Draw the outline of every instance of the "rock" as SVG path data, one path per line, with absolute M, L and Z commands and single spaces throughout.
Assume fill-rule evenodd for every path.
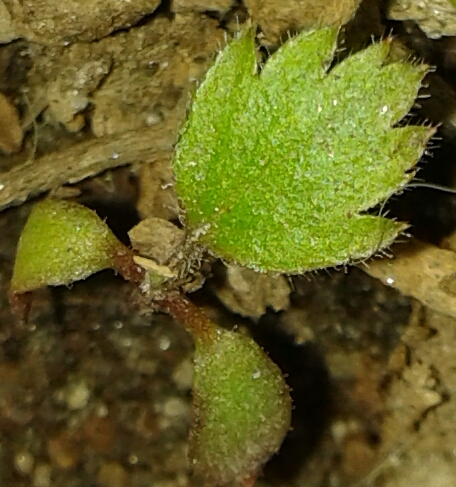
M 426 309 L 417 313 L 402 337 L 399 347 L 393 354 L 394 368 L 399 361 L 394 357 L 398 352 L 403 355 L 401 348 L 406 346 L 406 356 L 401 368 L 389 374 L 391 382 L 386 400 L 387 413 L 383 421 L 382 442 L 379 456 L 382 460 L 374 471 L 370 481 L 374 485 L 381 477 L 381 485 L 387 487 L 403 487 L 407 485 L 449 487 L 456 484 L 456 466 L 454 460 L 454 446 L 456 439 L 456 428 L 454 428 L 456 379 L 454 373 L 456 362 L 454 353 L 456 320 L 452 317 Z
M 91 394 L 91 392 L 84 380 L 69 383 L 62 393 L 63 399 L 70 410 L 77 410 L 82 409 L 86 407 L 89 401 Z
M 163 414 L 168 418 L 177 420 L 182 419 L 186 419 L 189 415 L 189 406 L 187 402 L 181 398 L 177 397 L 169 397 L 163 405 Z
M 111 38 L 101 41 L 99 48 L 111 53 L 114 60 L 113 68 L 103 84 L 93 97 L 94 110 L 91 119 L 92 132 L 98 137 L 155 125 L 171 116 L 176 118 L 176 129 L 186 114 L 188 95 L 194 87 L 194 82 L 203 76 L 210 64 L 222 38 L 214 20 L 193 15 L 179 16 L 172 22 L 165 18 L 157 18 L 151 23 L 128 32 L 118 34 L 114 40 Z M 196 38 L 194 32 L 200 32 Z M 206 42 L 201 42 L 203 36 Z
M 76 132 L 83 128 L 85 120 L 81 112 L 86 109 L 90 101 L 90 97 L 111 69 L 112 60 L 109 53 L 95 51 L 90 44 L 76 44 L 65 51 L 61 57 L 52 81 L 47 84 L 46 95 L 48 106 L 46 113 L 47 118 L 53 122 L 61 123 L 72 132 Z
M 175 367 L 173 371 L 172 377 L 174 382 L 179 390 L 183 391 L 187 391 L 191 389 L 193 380 L 193 366 L 192 361 L 188 358 L 186 358 Z
M 170 162 L 169 156 L 155 162 L 153 165 L 143 165 L 140 170 L 139 187 L 140 192 L 137 207 L 141 217 L 145 219 L 150 216 L 161 218 L 167 220 L 176 219 L 179 213 L 179 209 L 176 191 L 173 182 L 173 173 Z
M 36 466 L 34 471 L 32 483 L 33 487 L 51 487 L 51 481 L 52 469 L 50 465 L 45 463 L 41 463 Z
M 4 0 L 10 11 L 14 26 L 25 38 L 42 43 L 64 45 L 75 40 L 92 41 L 105 37 L 115 30 L 130 27 L 146 16 L 154 12 L 160 3 L 160 0 L 137 0 L 133 2 L 126 0 L 68 0 L 64 2 L 57 0 L 27 0 L 23 2 L 17 2 L 10 0 Z
M 52 464 L 59 469 L 64 470 L 69 470 L 75 467 L 80 460 L 80 450 L 77 446 L 76 442 L 69 432 L 63 430 L 62 432 L 50 438 L 47 443 L 47 452 Z
M 28 475 L 32 473 L 34 465 L 35 460 L 33 455 L 28 451 L 24 450 L 17 453 L 14 457 L 14 464 L 16 471 L 22 475 Z
M 12 21 L 11 16 L 4 2 L 0 0 L 0 44 L 6 44 L 19 37 L 19 34 L 16 29 Z
M 233 264 L 227 265 L 226 281 L 223 287 L 217 288 L 216 293 L 219 298 L 230 310 L 243 316 L 250 317 L 256 319 L 260 318 L 266 311 L 269 306 L 278 312 L 289 307 L 289 301 L 290 287 L 286 278 L 280 275 L 274 276 L 266 274 L 261 274 L 249 269 L 237 266 Z
M 322 26 L 341 25 L 345 23 L 351 18 L 358 7 L 360 0 L 283 0 L 279 1 L 275 0 L 245 0 L 245 4 L 254 21 L 259 24 L 265 36 L 265 43 L 277 45 L 287 39 L 289 31 L 294 31 L 302 29 L 310 29 Z
M 160 264 L 166 264 L 179 247 L 183 244 L 185 235 L 183 231 L 170 222 L 159 218 L 149 217 L 138 224 L 128 233 L 133 247 L 142 255 L 155 260 Z
M 109 462 L 103 464 L 100 469 L 97 476 L 97 483 L 102 487 L 125 487 L 129 485 L 128 478 L 128 474 L 121 464 L 113 462 Z
M 206 11 L 215 12 L 220 12 L 224 13 L 231 9 L 235 2 L 234 0 L 209 0 L 211 1 L 203 0 L 173 0 L 171 7 L 172 11 L 177 13 L 188 12 L 208 12 Z
M 411 20 L 415 21 L 428 37 L 436 39 L 445 36 L 456 36 L 456 9 L 449 0 L 392 0 L 388 5 L 387 16 L 391 19 L 400 21 Z

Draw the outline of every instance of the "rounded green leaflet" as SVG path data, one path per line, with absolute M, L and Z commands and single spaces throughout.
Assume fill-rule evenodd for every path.
M 391 243 L 406 225 L 377 216 L 367 215 L 366 211 L 404 187 L 413 175 L 408 170 L 416 163 L 433 131 L 427 127 L 395 127 L 396 122 L 407 114 L 413 104 L 427 66 L 389 60 L 390 41 L 386 40 L 349 57 L 328 72 L 327 67 L 334 53 L 337 29 L 323 29 L 303 33 L 287 42 L 267 61 L 260 74 L 256 63 L 254 39 L 251 31 L 246 31 L 223 50 L 196 94 L 188 121 L 179 141 L 173 163 L 178 194 L 182 201 L 190 236 L 219 257 L 257 270 L 296 273 L 340 264 L 367 257 Z
M 25 293 L 47 285 L 67 285 L 75 281 L 87 278 L 90 275 L 106 268 L 114 268 L 127 278 L 132 278 L 137 270 L 131 258 L 131 253 L 115 236 L 105 223 L 92 210 L 73 202 L 48 199 L 38 203 L 34 206 L 23 230 L 18 244 L 11 286 L 11 294 Z
M 213 484 L 222 485 L 235 481 L 242 481 L 255 476 L 271 455 L 277 451 L 290 425 L 291 403 L 288 388 L 279 369 L 252 339 L 237 333 L 218 329 L 215 339 L 209 341 L 196 339 L 193 394 L 195 423 L 191 431 L 189 441 L 189 457 L 195 472 Z
M 233 482 L 246 483 L 256 478 L 262 466 L 279 448 L 290 426 L 291 416 L 291 401 L 289 389 L 279 368 L 251 338 L 236 331 L 225 330 L 211 321 L 196 307 L 183 296 L 169 295 L 162 301 L 163 308 L 183 324 L 195 340 L 193 391 L 194 415 L 189 441 L 189 459 L 194 471 L 209 485 L 225 485 Z

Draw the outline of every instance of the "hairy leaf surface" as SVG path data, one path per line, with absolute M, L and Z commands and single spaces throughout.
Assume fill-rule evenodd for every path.
M 407 225 L 378 216 L 366 215 L 366 211 L 404 187 L 412 175 L 406 173 L 417 161 L 433 131 L 427 127 L 417 126 L 394 127 L 411 109 L 427 67 L 389 60 L 390 41 L 386 40 L 349 57 L 328 72 L 328 67 L 334 53 L 337 29 L 323 29 L 302 34 L 289 40 L 267 62 L 259 75 L 252 31 L 245 32 L 223 50 L 196 94 L 191 113 L 178 145 L 174 161 L 177 189 L 186 213 L 186 223 L 199 242 L 219 257 L 257 270 L 296 273 L 340 264 L 367 257 L 391 243 Z

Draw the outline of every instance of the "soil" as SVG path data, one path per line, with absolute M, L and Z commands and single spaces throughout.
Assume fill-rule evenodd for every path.
M 352 51 L 392 31 L 411 53 L 436 66 L 428 81 L 433 95 L 413 116 L 438 123 L 440 140 L 432 161 L 421 161 L 423 179 L 452 186 L 456 99 L 454 37 L 440 37 L 433 23 L 432 40 L 398 1 L 389 13 L 386 3 L 374 0 L 337 2 L 198 0 L 124 2 L 120 0 L 75 1 L 31 0 L 20 3 L 0 0 L 0 101 L 7 105 L 0 113 L 0 319 L 0 485 L 7 487 L 183 487 L 201 484 L 191 473 L 186 458 L 186 441 L 191 418 L 192 344 L 185 331 L 166 315 L 151 312 L 133 287 L 108 270 L 67 288 L 48 288 L 36 292 L 28 325 L 21 324 L 11 313 L 7 297 L 18 237 L 34 201 L 49 194 L 72 198 L 96 210 L 123 241 L 128 242 L 128 231 L 141 220 L 159 218 L 175 222 L 178 204 L 172 185 L 171 156 L 191 95 L 226 39 L 252 18 L 258 23 L 265 52 L 275 48 L 285 33 L 316 23 L 345 23 L 343 42 Z M 212 265 L 210 279 L 191 297 L 211 317 L 230 326 L 238 325 L 250 333 L 282 368 L 294 393 L 293 427 L 278 454 L 266 466 L 257 486 L 359 487 L 452 486 L 456 484 L 454 415 L 456 410 L 453 347 L 456 310 L 440 289 L 439 279 L 445 277 L 445 292 L 453 297 L 454 273 L 449 271 L 455 252 L 447 247 L 456 224 L 453 196 L 422 189 L 403 195 L 391 204 L 390 213 L 413 223 L 415 234 L 432 246 L 432 261 L 441 262 L 443 245 L 449 262 L 444 275 L 428 271 L 421 255 L 395 267 L 399 290 L 391 288 L 391 271 L 373 267 L 370 277 L 360 266 L 287 279 L 261 279 L 217 262 Z

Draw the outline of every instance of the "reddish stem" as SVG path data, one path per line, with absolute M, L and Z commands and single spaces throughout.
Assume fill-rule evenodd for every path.
M 15 292 L 10 289 L 8 292 L 8 297 L 10 306 L 13 314 L 17 316 L 22 323 L 27 323 L 31 307 L 32 301 L 32 292 L 18 293 Z
M 144 268 L 135 263 L 133 258 L 134 254 L 131 250 L 126 247 L 122 246 L 121 250 L 116 249 L 114 256 L 114 270 L 118 272 L 125 280 L 130 281 L 136 284 L 141 285 L 146 275 L 146 272 Z
M 217 328 L 215 324 L 207 318 L 207 316 L 195 305 L 182 294 L 178 293 L 170 293 L 162 299 L 156 302 L 159 308 L 174 317 L 177 321 L 183 325 L 186 329 L 195 339 L 213 341 L 217 332 Z

